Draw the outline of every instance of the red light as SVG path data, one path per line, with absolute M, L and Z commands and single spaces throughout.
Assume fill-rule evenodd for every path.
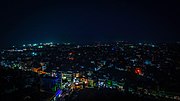
M 71 55 L 75 54 L 75 52 L 69 52 L 69 55 Z
M 140 68 L 136 68 L 135 71 L 136 74 L 141 75 L 142 73 L 141 69 Z

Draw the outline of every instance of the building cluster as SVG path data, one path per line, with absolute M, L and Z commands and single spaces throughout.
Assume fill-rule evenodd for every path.
M 178 43 L 169 44 L 159 43 L 150 44 L 146 43 L 134 43 L 119 41 L 116 42 L 108 43 L 100 43 L 100 42 L 89 44 L 83 45 L 79 45 L 68 43 L 61 44 L 57 43 L 50 43 L 30 44 L 19 46 L 18 47 L 14 46 L 6 50 L 1 51 L 0 58 L 1 56 L 0 63 L 2 69 L 7 69 L 19 70 L 23 72 L 32 72 L 38 75 L 34 76 L 39 80 L 38 87 L 41 93 L 52 93 L 55 95 L 50 99 L 56 100 L 65 94 L 69 94 L 75 90 L 86 88 L 107 88 L 118 89 L 123 92 L 129 92 L 139 94 L 144 94 L 173 99 L 180 99 L 178 93 L 173 92 L 179 92 L 177 88 L 179 84 L 180 79 L 178 77 L 180 70 L 180 44 Z M 31 81 L 35 82 L 35 78 Z M 35 86 L 33 82 L 31 86 Z M 8 80 L 2 77 L 3 79 Z

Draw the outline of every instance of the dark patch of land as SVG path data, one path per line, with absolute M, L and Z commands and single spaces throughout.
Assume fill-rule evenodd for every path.
M 140 96 L 133 94 L 121 92 L 116 89 L 100 88 L 102 89 L 89 88 L 87 89 L 83 89 L 79 91 L 75 92 L 73 92 L 73 94 L 66 98 L 66 101 L 162 101 L 166 100 L 167 101 L 167 99 L 158 99 L 152 96 L 148 96 L 146 95 Z

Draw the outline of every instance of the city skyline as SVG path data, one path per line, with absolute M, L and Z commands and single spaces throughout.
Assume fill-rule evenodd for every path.
M 0 81 L 2 82 L 0 88 L 1 92 L 0 99 L 8 101 L 15 98 L 21 101 L 26 101 L 26 99 L 33 101 L 47 100 L 52 101 L 83 101 L 87 99 L 91 101 L 100 101 L 101 98 L 112 100 L 116 97 L 119 99 L 129 99 L 147 101 L 165 101 L 180 100 L 179 91 L 178 87 L 180 79 L 178 78 L 180 73 L 179 50 L 180 43 L 160 43 L 162 44 L 134 43 L 120 41 L 119 42 L 109 43 L 103 43 L 85 44 L 83 45 L 66 43 L 62 44 L 58 43 L 22 44 L 24 45 L 17 46 L 1 51 L 0 58 Z

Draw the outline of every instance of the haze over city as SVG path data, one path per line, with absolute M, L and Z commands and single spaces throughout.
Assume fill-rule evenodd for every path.
M 8 47 L 16 44 L 20 45 L 24 43 L 29 44 L 27 43 L 54 42 L 84 42 L 101 41 L 124 40 L 136 42 L 138 41 L 147 42 L 170 42 L 179 41 L 179 32 L 180 34 L 179 25 L 179 14 L 180 9 L 179 4 L 176 0 L 174 1 L 132 1 L 128 0 L 114 1 L 108 1 L 104 0 L 100 1 L 76 1 L 54 0 L 56 1 L 49 0 L 45 1 L 39 0 L 22 0 L 18 1 L 12 0 L 6 0 L 1 3 L 1 14 L 0 18 L 1 24 L 1 38 L 0 42 L 3 43 L 0 47 Z

